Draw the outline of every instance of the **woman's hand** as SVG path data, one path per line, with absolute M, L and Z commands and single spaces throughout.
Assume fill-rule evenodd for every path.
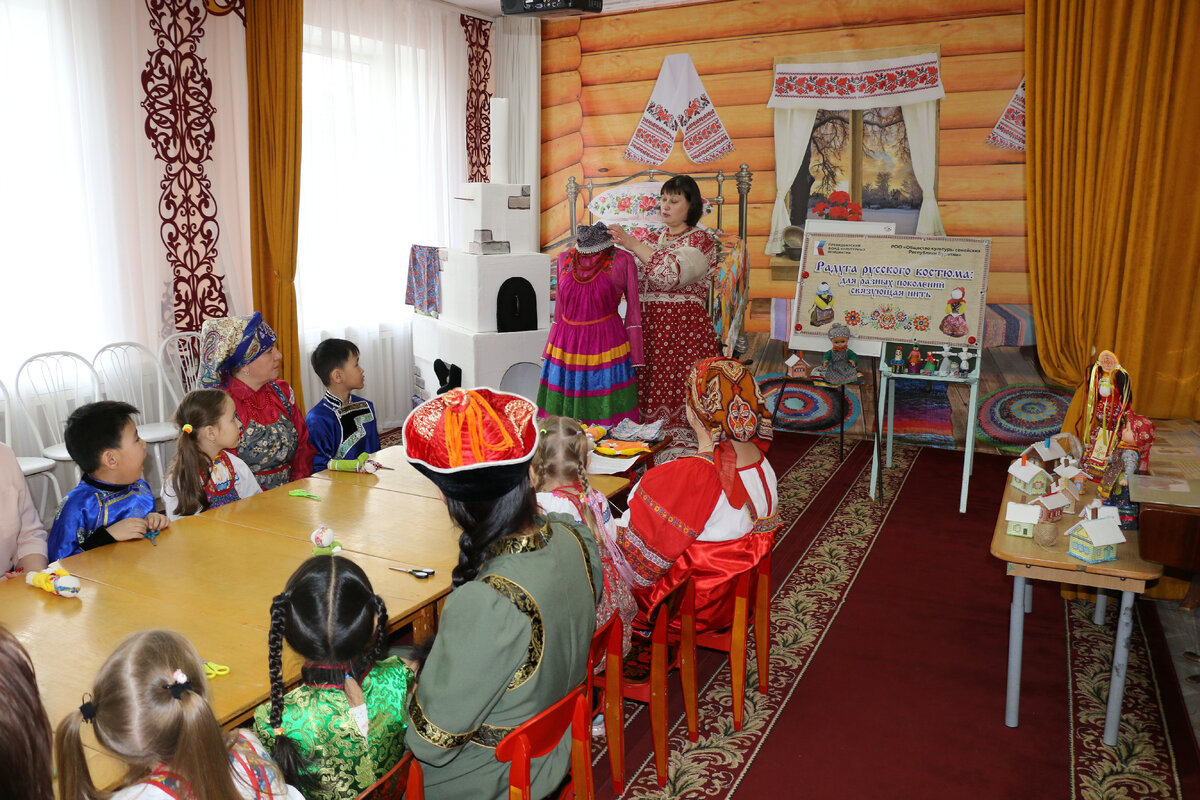
M 608 225 L 608 232 L 618 245 L 626 249 L 631 250 L 640 243 L 630 234 L 621 225 Z

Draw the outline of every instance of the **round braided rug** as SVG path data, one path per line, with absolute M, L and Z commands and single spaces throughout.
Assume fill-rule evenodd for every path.
M 841 390 L 795 380 L 787 382 L 782 404 L 776 414 L 776 407 L 780 398 L 779 389 L 784 386 L 785 376 L 781 373 L 771 373 L 758 377 L 760 389 L 765 398 L 768 414 L 775 413 L 774 425 L 777 430 L 827 434 L 837 434 L 842 420 L 847 431 L 854 425 L 860 415 L 860 405 L 853 388 L 847 390 L 845 407 L 843 407 Z
M 1068 390 L 1037 384 L 1015 384 L 995 391 L 982 398 L 979 406 L 976 439 L 1007 452 L 1019 452 L 1029 445 L 1061 431 L 1068 407 L 1074 394 Z

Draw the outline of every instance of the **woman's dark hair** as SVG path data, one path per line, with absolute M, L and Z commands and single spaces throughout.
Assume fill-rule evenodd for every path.
M 702 216 L 704 199 L 696 181 L 688 175 L 677 175 L 665 182 L 660 191 L 660 196 L 670 194 L 684 197 L 689 205 L 686 221 L 688 226 L 695 226 Z
M 311 558 L 303 563 L 289 579 L 284 591 L 272 600 L 269 637 L 270 725 L 277 730 L 282 724 L 284 689 L 282 674 L 282 645 L 284 641 L 306 661 L 301 672 L 304 683 L 344 685 L 351 678 L 358 684 L 387 650 L 387 610 L 384 602 L 374 591 L 365 573 L 355 562 L 341 556 L 325 555 Z M 321 765 L 308 763 L 291 737 L 277 733 L 272 754 L 287 783 L 294 785 L 306 796 L 321 792 Z
M 483 501 L 462 501 L 447 497 L 446 502 L 450 517 L 462 530 L 459 541 L 460 552 L 459 563 L 452 572 L 452 586 L 457 587 L 474 579 L 483 565 L 485 550 L 496 540 L 533 527 L 537 511 L 536 498 L 526 470 L 518 484 L 495 500 Z
M 15 636 L 0 625 L 0 740 L 5 743 L 0 749 L 0 797 L 22 798 L 29 800 L 53 800 L 52 753 L 52 733 L 47 714 L 41 701 L 30 657 Z
M 210 504 L 205 490 L 213 465 L 212 460 L 201 448 L 199 441 L 203 428 L 218 425 L 228 402 L 234 401 L 223 389 L 194 389 L 185 395 L 174 414 L 173 420 L 180 429 L 176 442 L 176 451 L 166 473 L 167 483 L 173 487 L 178 501 L 177 512 L 179 516 L 189 516 L 208 509 Z M 185 423 L 193 429 L 189 432 L 183 429 Z

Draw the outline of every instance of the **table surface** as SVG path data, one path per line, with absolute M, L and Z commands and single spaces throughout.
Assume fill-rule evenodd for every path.
M 991 545 L 991 554 L 1006 562 L 1061 571 L 1062 575 L 1056 579 L 1068 584 L 1109 587 L 1104 578 L 1143 581 L 1154 580 L 1162 576 L 1162 565 L 1142 559 L 1139 554 L 1137 530 L 1123 531 L 1127 541 L 1116 546 L 1117 560 L 1091 564 L 1069 555 L 1067 551 L 1069 543 L 1066 531 L 1080 520 L 1077 515 L 1065 514 L 1057 524 L 1060 536 L 1052 548 L 1042 547 L 1032 539 L 1007 534 L 1006 510 L 1008 502 L 1026 502 L 1026 496 L 1012 485 L 1009 479 L 1000 507 Z M 1084 501 L 1090 501 L 1094 496 L 1094 484 L 1085 484 Z

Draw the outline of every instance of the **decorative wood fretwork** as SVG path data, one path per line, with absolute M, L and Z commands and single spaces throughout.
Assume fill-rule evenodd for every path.
M 460 16 L 468 47 L 468 80 L 466 119 L 466 141 L 468 164 L 468 181 L 473 182 L 487 182 L 490 165 L 490 93 L 488 89 L 491 67 L 490 37 L 493 23 L 465 14 Z
M 165 163 L 159 205 L 161 239 L 172 271 L 174 329 L 180 331 L 198 331 L 204 318 L 228 316 L 229 311 L 221 275 L 215 269 L 219 231 L 216 202 L 205 169 L 214 142 L 212 86 L 204 60 L 196 52 L 209 11 L 204 0 L 145 0 L 157 49 L 152 50 L 140 78 L 146 99 L 140 104 L 146 111 L 145 133 L 154 149 L 156 158 Z M 241 7 L 242 0 L 224 4 L 231 11 Z

